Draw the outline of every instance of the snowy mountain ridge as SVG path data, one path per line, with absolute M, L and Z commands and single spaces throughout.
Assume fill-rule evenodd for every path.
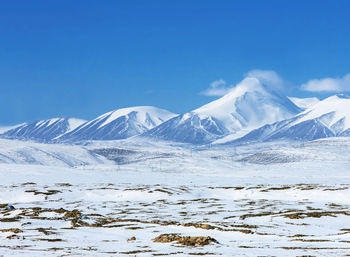
M 73 130 L 86 121 L 84 120 L 73 118 L 53 118 L 51 119 L 31 122 L 16 126 L 12 129 L 6 131 L 0 135 L 3 138 L 12 139 L 27 140 L 31 140 L 41 142 L 49 142 L 54 139 L 59 137 L 68 132 Z

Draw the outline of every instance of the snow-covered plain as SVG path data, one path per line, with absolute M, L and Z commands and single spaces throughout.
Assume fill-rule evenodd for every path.
M 53 145 L 5 140 L 1 140 L 0 163 L 0 256 L 168 256 L 208 255 L 213 256 L 346 256 L 350 251 L 350 138 L 329 138 L 293 146 L 265 144 L 235 148 L 231 146 L 203 149 L 160 143 L 147 145 L 139 141 L 124 141 L 94 142 L 85 146 Z M 218 241 L 202 246 L 186 246 L 175 241 L 165 243 L 152 241 L 160 235 L 173 233 L 183 236 L 209 236 Z M 28 159 L 24 159 L 14 154 L 22 149 Z M 51 156 L 44 158 L 37 153 L 43 151 Z M 6 210 L 7 204 L 13 205 L 15 210 Z M 5 161 L 5 156 L 11 156 L 12 162 Z M 62 154 L 65 162 L 57 161 Z

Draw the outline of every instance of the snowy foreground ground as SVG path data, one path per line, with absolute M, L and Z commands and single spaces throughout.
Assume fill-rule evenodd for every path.
M 123 151 L 111 152 L 112 146 L 99 146 L 73 147 L 71 161 L 67 150 L 71 146 L 24 145 L 20 150 L 4 140 L 0 154 L 7 163 L 0 164 L 0 256 L 194 256 L 198 255 L 221 256 L 350 256 L 350 141 L 345 139 L 335 140 L 322 140 L 295 147 L 283 147 L 250 153 L 248 149 L 192 151 L 173 147 L 155 148 L 151 146 L 142 148 L 135 146 Z M 80 157 L 86 165 L 64 165 L 58 161 L 54 165 L 43 164 L 44 160 L 52 160 L 44 154 L 58 157 L 60 152 L 65 154 L 65 159 L 77 164 Z M 93 162 L 86 153 L 92 151 L 105 154 L 109 159 L 113 155 L 117 165 L 106 159 L 93 156 Z M 194 244 L 191 238 L 170 241 L 184 236 L 197 237 L 211 237 Z M 168 234 L 164 243 L 154 239 L 163 234 Z M 5 210 L 8 204 L 14 205 L 14 210 Z M 29 158 L 32 164 L 25 164 L 23 157 Z M 15 157 L 18 150 L 21 155 L 17 162 Z

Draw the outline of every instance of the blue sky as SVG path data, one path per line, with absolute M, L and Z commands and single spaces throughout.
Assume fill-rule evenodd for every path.
M 228 85 L 238 83 L 247 72 L 255 69 L 275 71 L 284 79 L 290 82 L 289 95 L 304 97 L 314 95 L 322 98 L 333 93 L 331 89 L 326 92 L 309 92 L 323 86 L 316 83 L 301 90 L 300 86 L 312 79 L 334 78 L 342 91 L 347 91 L 347 80 L 344 76 L 350 72 L 350 1 L 231 1 L 227 0 L 209 1 L 202 0 L 152 1 L 65 1 L 33 1 L 3 1 L 0 11 L 0 125 L 16 124 L 20 122 L 61 116 L 91 119 L 107 111 L 124 107 L 140 105 L 153 105 L 179 113 L 189 111 L 214 99 L 199 93 L 207 89 L 213 81 L 225 80 Z

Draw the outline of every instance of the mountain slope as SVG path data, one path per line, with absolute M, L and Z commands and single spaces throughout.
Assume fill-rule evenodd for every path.
M 91 121 L 85 123 L 78 127 L 74 130 L 64 135 L 57 140 L 61 141 L 71 141 L 94 140 L 112 140 L 123 139 L 143 133 L 148 130 L 177 115 L 168 111 L 150 106 L 140 106 L 138 107 L 133 107 L 120 109 L 106 113 Z
M 25 123 L 7 131 L 0 135 L 2 138 L 24 140 L 31 140 L 41 142 L 49 142 L 54 139 L 74 129 L 86 121 L 74 118 L 53 118 L 51 119 L 37 121 L 33 122 Z
M 197 144 L 206 144 L 229 134 L 234 134 L 242 130 L 250 130 L 258 127 L 264 124 L 286 119 L 302 111 L 286 97 L 266 88 L 266 87 L 258 78 L 249 77 L 246 78 L 226 95 L 191 112 L 183 114 L 172 119 L 145 133 L 143 136 L 153 137 L 164 140 Z
M 289 140 L 300 141 L 308 141 L 323 138 L 337 136 L 350 136 L 350 98 L 343 95 L 335 95 L 321 101 L 293 118 L 272 124 L 267 125 L 252 131 L 243 137 L 233 141 L 232 143 L 245 143 L 257 141 Z

